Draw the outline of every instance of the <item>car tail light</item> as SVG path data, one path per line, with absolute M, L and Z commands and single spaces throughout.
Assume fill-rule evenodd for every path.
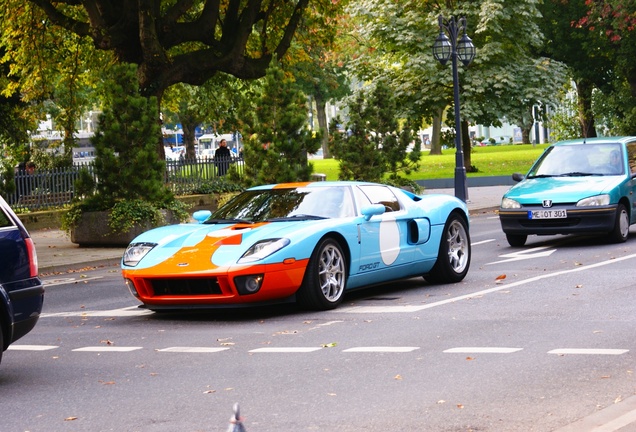
M 30 277 L 38 277 L 38 262 L 36 250 L 33 241 L 30 237 L 25 238 L 25 244 L 26 244 L 29 261 Z

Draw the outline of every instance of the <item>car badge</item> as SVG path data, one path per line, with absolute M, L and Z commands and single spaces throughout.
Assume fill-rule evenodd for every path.
M 181 267 L 185 267 L 189 266 L 189 263 L 185 262 L 187 263 L 178 263 L 177 266 Z
M 552 207 L 553 202 L 551 201 L 553 200 L 543 200 L 542 204 L 544 208 L 548 208 Z

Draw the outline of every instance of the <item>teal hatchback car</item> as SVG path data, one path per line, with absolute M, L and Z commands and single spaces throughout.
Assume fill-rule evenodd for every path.
M 636 222 L 636 214 L 634 206 L 634 194 L 636 190 L 636 137 L 610 137 L 581 139 L 558 142 L 548 147 L 525 176 L 521 174 L 513 174 L 513 179 L 518 182 L 502 198 L 499 214 L 501 225 L 510 246 L 524 246 L 529 235 L 590 234 L 607 235 L 612 242 L 625 242 L 629 234 L 629 227 Z

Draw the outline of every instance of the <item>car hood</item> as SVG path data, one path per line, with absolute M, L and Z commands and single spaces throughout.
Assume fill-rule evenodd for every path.
M 514 186 L 503 196 L 512 199 L 522 204 L 527 204 L 540 203 L 544 200 L 551 200 L 555 203 L 572 203 L 584 198 L 605 193 L 609 193 L 623 182 L 625 178 L 614 176 L 587 176 L 583 177 L 555 177 L 526 179 Z
M 218 267 L 231 265 L 237 262 L 247 249 L 260 240 L 281 238 L 300 239 L 316 233 L 337 223 L 335 219 L 313 221 L 275 222 L 266 222 L 251 224 L 186 224 L 174 225 L 156 228 L 139 235 L 130 243 L 153 243 L 157 244 L 140 262 L 136 268 L 145 268 L 154 266 L 170 259 L 193 261 L 211 262 Z

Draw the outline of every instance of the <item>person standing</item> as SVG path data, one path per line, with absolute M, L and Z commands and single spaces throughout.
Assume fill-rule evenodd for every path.
M 231 155 L 230 151 L 227 147 L 227 143 L 225 139 L 221 139 L 219 146 L 216 150 L 214 156 L 214 162 L 218 172 L 218 176 L 224 176 L 228 171 L 231 158 Z

